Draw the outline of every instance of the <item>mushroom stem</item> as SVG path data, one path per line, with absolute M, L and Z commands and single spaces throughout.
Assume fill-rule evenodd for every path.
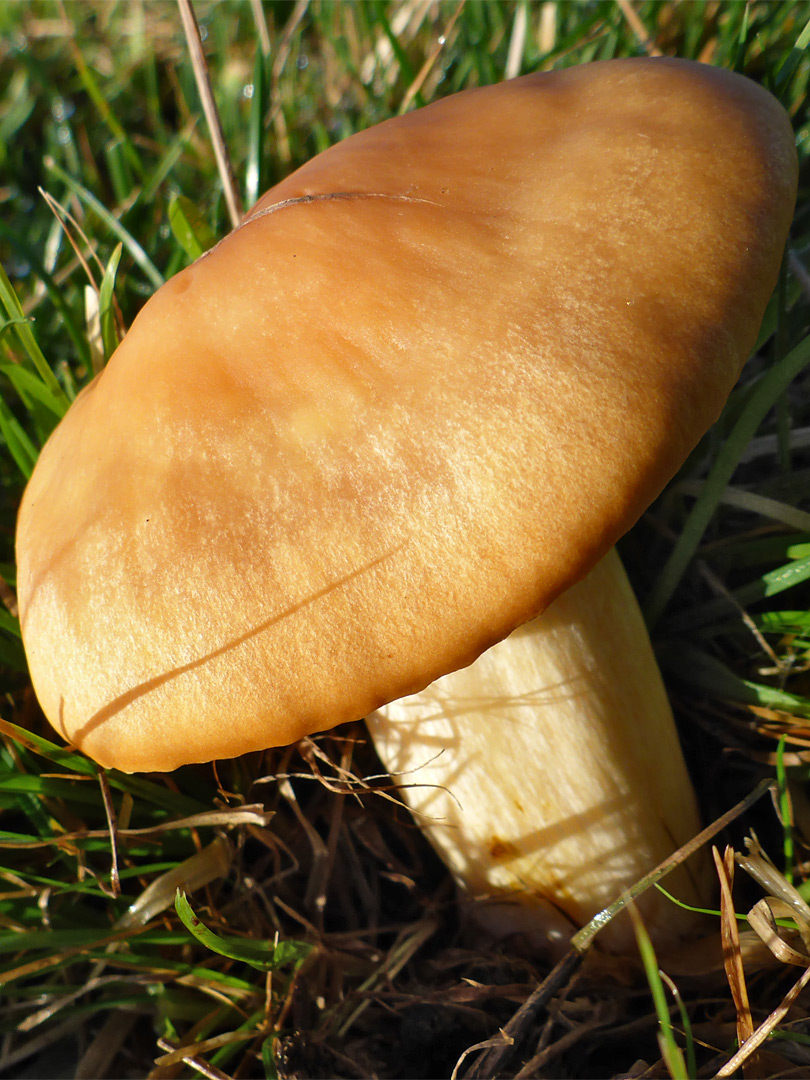
M 499 932 L 520 931 L 548 944 L 562 942 L 700 829 L 695 796 L 684 763 L 669 703 L 639 608 L 616 551 L 612 549 L 584 579 L 560 597 L 537 619 L 519 628 L 468 667 L 442 677 L 420 693 L 384 706 L 367 720 L 383 765 L 402 783 L 401 792 L 433 844 L 472 899 L 475 917 Z M 694 919 L 653 890 L 639 904 L 658 943 L 674 942 Z M 701 897 L 700 873 L 690 866 L 678 868 L 672 889 L 689 904 Z M 624 951 L 633 935 L 629 920 L 621 918 L 600 934 L 599 942 L 611 951 Z

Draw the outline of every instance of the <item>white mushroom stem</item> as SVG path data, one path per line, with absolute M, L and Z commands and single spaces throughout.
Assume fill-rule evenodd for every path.
M 541 617 L 522 627 L 466 668 L 437 680 L 424 691 L 381 708 L 367 720 L 377 751 L 429 838 L 473 902 L 474 914 L 499 932 L 520 931 L 550 943 L 563 941 L 699 830 L 698 811 L 667 698 L 639 608 L 617 554 L 612 550 L 584 579 L 556 601 Z M 676 940 L 691 918 L 653 889 L 640 900 L 645 921 L 660 943 Z M 699 901 L 701 872 L 689 866 L 673 873 L 666 884 L 689 904 Z M 630 921 L 624 915 L 598 936 L 602 946 L 623 952 L 633 939 Z

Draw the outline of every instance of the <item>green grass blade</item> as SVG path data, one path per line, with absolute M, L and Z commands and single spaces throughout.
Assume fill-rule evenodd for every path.
M 739 73 L 744 73 L 745 63 L 745 55 L 748 42 L 749 24 L 749 6 L 746 4 L 742 13 L 742 17 L 739 31 L 736 40 L 736 45 L 733 63 L 733 70 Z
M 27 672 L 27 663 L 22 645 L 21 632 L 19 620 L 4 608 L 0 608 L 0 663 L 16 671 Z
M 288 963 L 299 964 L 309 955 L 311 948 L 310 944 L 294 941 L 282 941 L 273 946 L 268 943 L 256 943 L 231 937 L 225 938 L 211 930 L 196 916 L 184 893 L 178 889 L 175 901 L 175 908 L 180 919 L 193 936 L 213 952 L 231 959 L 242 961 L 261 971 L 270 971 Z
M 810 631 L 810 610 L 787 610 L 786 611 L 770 612 L 763 613 L 754 617 L 754 621 L 757 627 L 764 632 L 784 634 L 800 633 Z
M 720 918 L 721 914 L 720 910 L 692 905 L 683 901 L 671 893 L 663 886 L 659 882 L 655 882 L 653 887 L 661 893 L 671 902 L 681 909 L 698 914 Z M 745 921 L 745 916 L 739 914 L 735 916 L 738 920 Z
M 6 633 L 0 633 L 0 665 L 21 673 L 27 672 L 27 663 L 23 647 L 19 638 L 10 636 Z
M 262 1062 L 264 1073 L 264 1080 L 280 1080 L 275 1058 L 274 1047 L 278 1036 L 275 1031 L 263 1041 L 261 1049 Z
M 107 770 L 107 778 L 112 788 L 130 793 L 134 796 L 173 814 L 187 815 L 211 809 L 209 805 L 184 794 L 173 791 L 143 777 Z M 60 771 L 76 773 L 82 775 L 96 777 L 100 768 L 82 753 L 55 744 L 33 732 L 0 718 L 0 731 L 15 739 L 23 746 L 41 755 L 58 767 Z
M 635 905 L 630 905 L 628 910 L 632 920 L 640 955 L 651 993 L 659 1025 L 659 1043 L 662 1055 L 673 1080 L 689 1080 L 689 1075 L 683 1053 L 676 1041 L 670 1018 L 664 986 L 652 942 Z
M 69 800 L 72 804 L 95 807 L 99 799 L 95 787 L 81 782 L 51 777 L 45 777 L 29 774 L 0 775 L 0 793 L 30 793 L 38 796 Z
M 113 136 L 123 148 L 129 163 L 139 176 L 143 178 L 143 167 L 140 158 L 125 129 L 113 112 L 100 88 L 92 70 L 85 61 L 84 56 L 80 48 L 74 46 L 72 51 L 76 66 L 81 82 L 104 122 Z
M 0 607 L 0 629 L 9 633 L 21 640 L 21 632 L 19 620 L 4 608 Z
M 33 272 L 44 285 L 50 300 L 59 313 L 60 320 L 71 339 L 81 362 L 89 365 L 89 350 L 86 338 L 81 331 L 70 307 L 65 299 L 63 291 L 46 268 L 36 249 L 23 237 L 0 221 L 0 238 L 8 241 L 18 254 L 22 256 L 31 267 Z
M 691 610 L 674 616 L 667 627 L 673 633 L 681 633 L 726 617 L 732 602 L 744 608 L 759 601 L 778 595 L 810 579 L 810 557 L 804 556 L 781 566 L 733 590 L 730 596 L 719 596 Z M 785 632 L 804 631 L 810 626 L 804 612 L 789 612 L 789 624 L 785 628 Z M 762 613 L 753 616 L 754 620 L 761 629 L 776 631 L 780 624 L 779 614 Z
M 46 932 L 38 930 L 10 935 L 0 935 L 0 954 L 9 953 L 41 951 L 53 951 L 76 948 L 86 945 L 90 948 L 94 947 L 105 934 L 95 927 L 86 929 L 65 929 Z
M 780 738 L 777 746 L 776 757 L 777 799 L 779 810 L 779 816 L 783 831 L 783 856 L 784 860 L 783 875 L 789 884 L 793 885 L 794 850 L 792 824 L 792 812 L 784 758 L 785 745 L 787 737 L 784 733 Z
M 688 566 L 716 509 L 723 491 L 731 479 L 741 456 L 769 411 L 790 384 L 810 362 L 810 337 L 807 337 L 764 375 L 749 397 L 721 450 L 672 552 L 648 597 L 645 608 L 648 625 L 653 626 L 658 620 L 672 596 Z
M 766 573 L 761 576 L 760 580 L 762 592 L 762 597 L 769 597 L 777 595 L 810 579 L 810 556 L 808 556 L 791 562 Z
M 84 186 L 58 165 L 51 157 L 44 159 L 48 170 L 65 184 L 107 227 L 110 231 L 124 246 L 134 261 L 139 266 L 155 289 L 159 288 L 164 282 L 163 277 L 138 241 L 126 230 L 117 217 L 113 214 Z
M 38 452 L 19 422 L 5 401 L 0 397 L 0 433 L 14 461 L 22 475 L 26 480 L 30 477 L 38 456 Z
M 27 73 L 20 68 L 12 73 L 9 83 L 7 99 L 9 104 L 4 113 L 0 115 L 0 162 L 4 161 L 6 148 L 18 135 L 31 115 L 36 105 L 36 97 L 30 90 Z
M 147 205 L 152 203 L 161 185 L 171 174 L 187 146 L 196 123 L 192 122 L 172 138 L 157 165 L 143 187 L 141 198 L 142 202 Z
M 797 39 L 795 45 L 786 56 L 776 75 L 775 85 L 778 90 L 783 91 L 795 72 L 804 57 L 810 41 L 810 20 L 808 22 Z
M 686 1053 L 686 1075 L 690 1078 L 698 1076 L 695 1041 L 692 1031 L 690 1018 L 683 998 L 677 986 L 671 978 L 663 972 L 659 971 L 660 976 L 675 1000 L 684 1034 Z
M 0 267 L 0 302 L 14 326 L 14 330 L 21 344 L 42 382 L 54 398 L 61 403 L 63 413 L 71 403 L 60 385 L 38 345 L 35 337 L 17 296 L 1 264 Z
M 674 650 L 662 649 L 658 655 L 662 666 L 671 671 L 683 682 L 701 694 L 709 694 L 714 697 L 781 710 L 803 717 L 810 717 L 810 699 L 805 697 L 742 678 L 715 657 L 684 641 L 680 641 Z
M 175 196 L 169 206 L 169 221 L 173 235 L 190 259 L 195 260 L 216 243 L 213 233 L 205 221 L 197 207 L 191 200 L 184 196 Z
M 267 61 L 263 54 L 259 43 L 257 43 L 252 85 L 252 93 L 249 126 L 248 156 L 245 177 L 245 203 L 247 207 L 252 207 L 264 190 L 266 182 L 263 153 L 264 131 L 264 119 L 267 111 L 269 96 L 269 81 L 267 75 Z
M 106 145 L 104 155 L 107 168 L 111 180 L 114 198 L 116 202 L 123 203 L 132 196 L 135 184 L 129 164 L 120 142 L 113 142 Z
M 8 721 L 0 719 L 0 732 L 18 741 L 24 746 L 35 751 L 59 767 L 61 771 L 77 773 L 81 775 L 96 776 L 98 771 L 96 766 L 83 755 L 59 746 L 36 734 Z
M 99 291 L 99 314 L 105 360 L 109 359 L 119 344 L 117 331 L 115 323 L 114 300 L 114 294 L 115 280 L 123 249 L 123 245 L 119 242 L 107 264 Z
M 400 66 L 404 81 L 408 86 L 414 82 L 416 73 L 404 48 L 388 17 L 388 10 L 382 0 L 372 0 L 372 5 L 377 22 L 390 44 L 393 54 Z M 421 107 L 426 103 L 420 90 L 414 96 L 413 100 L 415 107 Z
M 0 371 L 12 384 L 27 408 L 46 424 L 54 425 L 65 413 L 64 396 L 58 397 L 43 382 L 38 375 L 18 364 L 0 363 Z

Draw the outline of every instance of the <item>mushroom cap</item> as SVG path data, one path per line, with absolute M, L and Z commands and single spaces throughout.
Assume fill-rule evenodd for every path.
M 129 771 L 158 770 L 277 745 L 358 717 L 471 661 L 584 575 L 652 501 L 716 417 L 752 345 L 779 266 L 795 198 L 796 160 L 790 123 L 774 98 L 741 76 L 686 61 L 632 59 L 597 63 L 468 91 L 360 133 L 323 153 L 267 193 L 239 228 L 154 294 L 101 375 L 82 392 L 44 448 L 23 499 L 18 525 L 19 597 L 24 640 L 36 693 L 53 726 L 97 761 Z

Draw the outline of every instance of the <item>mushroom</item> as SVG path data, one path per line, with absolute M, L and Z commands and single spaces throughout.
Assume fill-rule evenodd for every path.
M 401 784 L 400 792 L 430 840 L 467 893 L 466 912 L 496 935 L 521 933 L 539 947 L 563 948 L 571 935 L 701 829 L 696 801 L 681 751 L 672 714 L 642 615 L 615 548 L 582 579 L 554 601 L 542 615 L 519 628 L 467 667 L 440 678 L 422 692 L 391 703 L 366 718 L 380 759 Z M 675 945 L 696 919 L 653 890 L 638 902 L 659 947 Z M 706 904 L 708 864 L 695 857 L 671 876 L 666 886 L 688 905 Z M 618 920 L 601 929 L 599 945 L 621 953 L 629 948 L 633 933 L 630 920 Z
M 551 692 L 534 685 L 534 659 L 516 693 L 546 702 L 536 715 L 547 731 L 510 750 L 485 783 L 499 788 L 511 770 L 525 781 L 516 833 L 538 849 L 555 829 L 609 834 L 603 842 L 577 841 L 583 860 L 554 870 L 554 840 L 546 882 L 529 880 L 528 859 L 506 884 L 582 920 L 695 827 L 694 801 L 646 639 L 609 550 L 662 489 L 718 413 L 753 342 L 777 273 L 795 195 L 796 165 L 791 127 L 775 99 L 741 76 L 684 61 L 634 59 L 597 63 L 468 91 L 365 131 L 319 155 L 265 195 L 237 230 L 155 293 L 104 370 L 80 395 L 42 452 L 22 502 L 17 535 L 21 620 L 33 683 L 46 715 L 63 736 L 105 766 L 155 771 L 281 744 L 368 714 L 466 665 L 551 605 L 552 637 L 572 596 L 574 644 L 559 647 L 581 670 L 554 674 Z M 425 717 L 406 703 L 387 710 L 404 735 L 383 739 L 409 786 L 436 775 L 413 767 L 447 762 L 451 797 L 467 764 L 461 738 L 439 755 Z M 548 701 L 570 702 L 612 677 L 631 686 L 635 702 L 590 721 L 590 733 L 549 711 Z M 492 740 L 508 740 L 536 709 L 492 707 L 488 674 L 471 690 L 450 684 L 445 726 L 456 732 L 456 702 L 475 698 Z M 454 869 L 488 891 L 502 887 L 495 873 L 470 871 L 463 834 L 475 804 L 495 806 L 480 772 L 451 830 L 435 822 L 431 835 L 447 855 L 449 831 L 460 838 Z M 504 866 L 518 842 L 512 826 L 492 820 L 483 834 L 495 863 Z M 579 647 L 592 635 L 618 649 L 605 661 Z M 503 650 L 534 649 L 535 628 L 517 630 Z M 578 789 L 591 793 L 546 810 L 552 780 L 559 799 Z M 579 621 L 596 613 L 607 622 L 593 635 Z M 470 767 L 486 760 L 473 746 Z

